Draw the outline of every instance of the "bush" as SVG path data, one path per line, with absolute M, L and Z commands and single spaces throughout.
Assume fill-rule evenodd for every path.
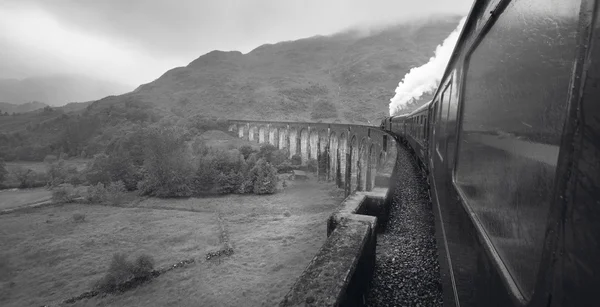
M 106 186 L 101 183 L 88 187 L 86 194 L 86 199 L 91 203 L 103 203 L 113 205 L 117 205 L 121 203 L 125 195 L 126 189 L 124 184 L 121 180 L 116 182 L 112 182 Z
M 20 166 L 12 170 L 12 173 L 19 183 L 19 188 L 26 188 L 33 187 L 34 185 L 34 174 L 32 170 L 30 169 L 26 169 Z
M 318 163 L 316 159 L 309 159 L 307 163 L 307 167 L 308 171 L 312 172 L 316 172 L 318 167 Z
M 239 150 L 242 155 L 243 155 L 244 159 L 248 159 L 248 158 L 252 153 L 256 153 L 252 146 L 248 145 L 245 145 L 241 147 L 240 146 Z
M 2 183 L 6 178 L 8 174 L 8 171 L 6 169 L 5 163 L 3 159 L 0 158 L 0 183 Z
M 213 168 L 213 157 L 210 155 L 205 155 L 207 156 L 200 157 L 198 161 L 198 165 L 195 173 L 193 178 L 192 185 L 195 193 L 200 193 L 210 191 L 214 187 L 216 179 L 217 174 Z
M 145 141 L 145 156 L 143 168 L 144 174 L 144 179 L 138 183 L 139 193 L 142 195 L 147 195 L 159 197 L 190 197 L 193 193 L 193 181 L 194 177 L 191 159 L 187 151 L 186 139 L 186 135 L 182 130 L 174 128 L 155 128 L 147 132 L 148 136 Z
M 123 154 L 114 154 L 112 155 L 100 154 L 95 156 L 93 160 L 88 165 L 85 175 L 86 179 L 91 185 L 95 185 L 98 183 L 108 184 L 115 181 L 122 181 L 125 185 L 126 189 L 131 191 L 136 189 L 138 183 L 142 178 L 140 171 L 134 164 L 133 158 Z
M 123 199 L 127 190 L 124 183 L 121 181 L 117 181 L 115 182 L 111 182 L 106 189 L 107 193 L 106 201 L 113 205 L 120 204 L 123 200 Z
M 109 293 L 117 291 L 120 285 L 124 284 L 124 283 L 136 278 L 146 278 L 152 275 L 154 265 L 154 261 L 152 257 L 148 255 L 140 255 L 133 261 L 128 260 L 126 255 L 122 253 L 115 253 L 112 259 L 106 274 L 97 282 L 94 288 L 103 293 Z
M 278 173 L 290 173 L 293 169 L 293 167 L 291 161 L 287 160 L 282 163 L 278 165 L 277 166 Z
M 83 183 L 84 180 L 77 170 L 75 166 L 71 165 L 66 165 L 62 159 L 50 164 L 48 169 L 46 173 L 48 177 L 48 186 L 54 187 L 64 183 L 69 183 L 73 185 L 77 185 Z
M 295 166 L 298 166 L 302 164 L 302 159 L 300 155 L 296 154 L 291 157 L 291 164 Z
M 289 151 L 287 149 L 283 149 L 279 150 L 274 145 L 267 144 L 260 146 L 260 150 L 257 154 L 257 158 L 263 158 L 269 163 L 273 165 L 278 165 L 282 163 L 286 160 L 289 155 Z
M 61 184 L 61 185 L 57 187 L 52 190 L 52 201 L 56 203 L 69 203 L 74 202 L 75 198 L 78 196 L 74 189 L 72 185 L 68 184 Z
M 223 173 L 219 173 L 216 179 L 217 191 L 220 194 L 227 194 L 232 193 L 239 190 L 239 188 L 242 183 L 244 178 L 242 173 L 237 173 L 233 171 L 227 174 Z
M 276 192 L 277 182 L 277 170 L 269 163 L 264 160 L 266 159 L 261 159 L 260 158 L 251 172 L 252 176 L 256 176 L 254 180 L 253 193 L 258 195 L 267 194 L 272 194 Z
M 78 213 L 74 213 L 72 217 L 74 222 L 79 223 L 85 222 L 86 215 L 84 214 Z
M 107 183 L 111 181 L 111 175 L 109 169 L 109 156 L 105 154 L 98 154 L 87 164 L 85 176 L 89 184 L 93 185 L 97 185 L 99 183 Z
M 92 203 L 101 203 L 105 201 L 106 199 L 106 195 L 107 193 L 103 183 L 100 183 L 100 182 L 95 185 L 89 186 L 87 189 L 85 199 Z

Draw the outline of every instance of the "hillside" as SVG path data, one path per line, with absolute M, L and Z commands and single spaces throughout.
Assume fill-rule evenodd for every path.
M 0 79 L 0 101 L 15 104 L 21 104 L 33 101 L 38 101 L 53 106 L 58 106 L 73 102 L 80 102 L 100 99 L 109 95 L 121 94 L 132 90 L 127 86 L 112 82 L 94 79 L 83 76 L 73 75 L 52 75 L 48 76 L 36 77 L 21 79 Z
M 261 46 L 248 53 L 213 51 L 198 58 L 185 67 L 179 67 L 168 71 L 154 81 L 140 86 L 132 92 L 117 96 L 109 96 L 93 102 L 70 104 L 60 108 L 44 109 L 12 116 L 3 116 L 0 120 L 0 158 L 7 160 L 42 160 L 46 154 L 66 153 L 70 156 L 88 157 L 103 150 L 120 138 L 150 125 L 181 126 L 196 134 L 225 127 L 224 119 L 282 120 L 377 124 L 381 118 L 388 115 L 388 105 L 398 83 L 411 68 L 426 63 L 433 54 L 436 47 L 456 26 L 460 17 L 446 17 L 431 21 L 400 25 L 367 35 L 360 35 L 356 32 L 348 32 L 330 36 L 319 36 L 293 41 Z
M 23 113 L 30 112 L 36 110 L 41 109 L 47 106 L 47 104 L 42 103 L 35 101 L 31 101 L 33 102 L 29 102 L 21 104 L 15 104 L 4 102 L 0 102 L 0 113 L 5 113 L 5 112 L 10 114 L 15 113 Z
M 155 81 L 140 86 L 132 93 L 99 100 L 92 105 L 91 110 L 101 111 L 113 105 L 136 104 L 159 109 L 161 113 L 184 117 L 200 114 L 213 117 L 273 120 L 298 120 L 351 123 L 373 123 L 387 115 L 388 104 L 398 83 L 410 68 L 424 64 L 433 54 L 434 49 L 455 27 L 460 17 L 444 17 L 436 20 L 395 26 L 367 36 L 352 31 L 331 36 L 319 36 L 293 41 L 261 46 L 248 53 L 213 51 L 198 58 L 185 67 L 179 67 L 168 71 Z

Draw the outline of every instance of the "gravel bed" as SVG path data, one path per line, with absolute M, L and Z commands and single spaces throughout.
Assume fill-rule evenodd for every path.
M 442 306 L 443 302 L 435 234 L 434 217 L 425 178 L 416 161 L 404 147 L 400 146 L 398 153 L 398 164 L 397 185 L 394 192 L 388 225 L 386 231 L 378 236 L 377 241 L 376 261 L 375 270 L 370 289 L 367 295 L 367 306 Z

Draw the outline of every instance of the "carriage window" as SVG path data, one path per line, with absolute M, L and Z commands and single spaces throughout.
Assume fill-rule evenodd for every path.
M 421 116 L 421 124 L 420 129 L 421 139 L 425 138 L 424 137 L 423 129 L 424 125 L 424 116 Z
M 447 123 L 450 96 L 452 89 L 451 81 L 449 83 L 444 90 L 441 96 L 440 103 L 439 113 L 438 117 L 436 131 L 437 129 L 436 142 L 436 150 L 439 157 L 442 162 L 445 156 L 446 138 L 446 133 L 445 131 Z
M 421 123 L 420 130 L 421 138 L 423 141 L 424 137 L 424 131 L 425 121 L 425 117 L 423 114 L 421 117 Z
M 464 200 L 474 213 L 523 295 L 530 297 L 533 291 L 541 257 L 548 213 L 553 194 L 553 186 L 573 64 L 575 59 L 579 1 L 563 0 L 520 0 L 511 2 L 469 57 L 465 81 L 462 110 L 462 123 L 458 144 L 458 159 L 456 167 L 455 181 Z
M 424 139 L 427 139 L 428 130 L 427 129 L 427 117 L 425 117 L 424 120 L 424 125 L 423 129 L 424 133 Z

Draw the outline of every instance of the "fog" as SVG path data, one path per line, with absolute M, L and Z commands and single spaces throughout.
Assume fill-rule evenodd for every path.
M 425 64 L 421 66 L 412 68 L 405 76 L 398 86 L 395 91 L 395 95 L 390 101 L 390 115 L 396 114 L 406 107 L 409 102 L 413 98 L 418 99 L 425 93 L 431 92 L 436 89 L 443 75 L 445 69 L 450 59 L 467 17 L 461 19 L 456 29 L 436 48 L 434 56 Z
M 22 78 L 53 74 L 77 74 L 121 83 L 134 86 L 154 80 L 167 70 L 176 66 L 183 66 L 199 56 L 212 50 L 238 50 L 245 53 L 262 44 L 295 39 L 316 35 L 327 35 L 352 27 L 377 27 L 442 13 L 466 15 L 473 0 L 431 0 L 426 2 L 409 0 L 307 0 L 303 1 L 259 0 L 172 1 L 112 0 L 103 1 L 87 0 L 0 0 L 0 78 Z

